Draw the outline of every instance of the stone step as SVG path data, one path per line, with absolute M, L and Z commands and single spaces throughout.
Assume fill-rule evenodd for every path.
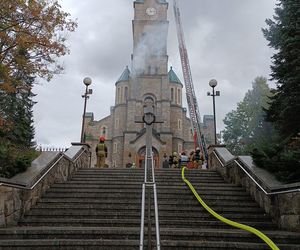
M 63 188 L 58 188 L 54 187 L 46 193 L 46 195 L 50 194 L 55 193 L 58 195 L 63 193 L 68 194 L 76 193 L 77 194 L 86 193 L 84 194 L 115 193 L 132 193 L 130 194 L 137 193 L 141 193 L 143 189 L 139 188 L 130 187 L 118 188 L 117 187 L 111 188 L 112 187 L 104 188 L 71 188 L 67 189 Z M 157 193 L 158 195 L 162 194 L 185 195 L 191 195 L 191 190 L 186 187 L 184 187 L 180 189 L 173 189 L 163 188 L 157 187 Z M 223 190 L 222 195 L 235 196 L 241 196 L 245 197 L 249 196 L 245 191 L 239 190 Z M 199 195 L 220 195 L 220 190 L 208 189 L 199 188 L 195 188 Z
M 128 228 L 120 227 L 17 227 L 19 228 L 0 229 L 0 239 L 37 239 L 93 239 L 97 238 L 108 239 L 139 239 L 140 231 L 140 227 L 126 227 Z
M 108 189 L 104 189 L 99 191 L 95 191 L 91 190 L 91 192 L 80 192 L 75 190 L 72 192 L 55 192 L 51 190 L 45 193 L 44 197 L 51 198 L 49 197 L 58 198 L 62 197 L 67 198 L 102 198 L 113 197 L 117 198 L 124 197 L 130 197 L 139 199 L 141 196 L 142 190 L 119 190 L 118 192 L 114 192 Z M 229 191 L 220 193 L 221 192 L 214 192 L 210 191 L 200 190 L 198 192 L 202 199 L 229 200 L 251 200 L 251 197 L 247 193 L 241 192 L 233 192 Z M 188 189 L 184 191 L 186 192 L 181 191 L 175 192 L 176 191 L 170 192 L 165 192 L 162 190 L 157 190 L 158 199 L 163 199 L 167 198 L 172 199 L 172 198 L 177 199 L 185 199 L 187 200 L 196 199 Z
M 140 227 L 140 218 L 134 218 L 130 219 L 126 218 L 107 218 L 103 219 L 77 218 L 61 218 L 59 217 L 54 219 L 52 218 L 34 217 L 30 218 L 26 218 L 22 219 L 19 224 L 22 226 L 53 226 L 55 227 L 60 226 L 64 227 L 68 226 L 93 227 Z M 173 219 L 172 218 L 162 219 L 160 218 L 159 224 L 161 229 L 168 230 L 172 231 L 176 229 L 179 229 L 183 231 L 187 229 L 191 229 L 195 230 L 200 228 L 209 229 L 229 229 L 233 227 L 215 219 L 209 220 L 193 219 L 191 222 L 181 218 Z M 272 222 L 260 221 L 253 221 L 241 220 L 240 223 L 248 225 L 254 227 L 258 229 L 269 230 L 275 230 L 276 226 Z M 152 217 L 152 226 L 155 223 Z M 145 225 L 147 225 L 147 220 L 145 220 Z
M 116 168 L 101 169 L 93 168 L 82 168 L 84 169 L 80 169 L 76 172 L 81 173 L 104 173 L 102 174 L 109 173 L 122 173 L 120 174 L 126 173 L 130 173 L 134 175 L 140 173 L 144 174 L 145 169 L 136 168 L 136 169 Z M 154 169 L 156 175 L 163 175 L 174 174 L 181 175 L 181 169 L 178 169 L 169 168 L 165 169 Z M 206 173 L 217 174 L 217 172 L 213 170 L 201 169 L 197 169 L 193 170 L 191 169 L 187 169 L 184 174 L 197 174 Z
M 100 202 L 95 204 L 81 203 L 78 204 L 61 202 L 62 203 L 46 203 L 40 202 L 36 205 L 34 209 L 92 209 L 111 209 L 122 208 L 127 210 L 141 208 L 141 202 L 129 203 L 113 203 L 105 201 L 106 202 Z M 170 211 L 184 211 L 184 213 L 187 209 L 190 211 L 201 212 L 205 211 L 203 207 L 199 204 L 195 204 L 194 206 L 183 204 L 180 205 L 176 204 L 158 204 L 159 210 Z M 231 205 L 224 207 L 223 205 L 222 205 L 212 207 L 217 212 L 228 212 L 251 213 L 263 213 L 263 209 L 256 207 L 258 206 L 252 207 L 241 207 L 237 206 L 235 207 Z M 154 205 L 151 205 L 152 210 Z M 148 203 L 146 201 L 146 208 Z
M 120 227 L 25 227 L 19 228 L 0 229 L 0 240 L 25 239 L 23 240 L 34 239 L 93 239 L 101 237 L 103 239 L 139 239 L 140 229 L 139 227 L 130 227 L 126 228 Z M 183 231 L 182 229 L 173 229 L 171 230 L 163 228 L 160 231 L 161 240 L 168 238 L 184 240 L 193 240 L 220 241 L 228 241 L 237 240 L 240 242 L 261 242 L 261 240 L 255 235 L 245 231 L 236 229 L 194 229 L 192 230 L 187 228 Z M 295 244 L 299 242 L 299 234 L 295 233 L 289 233 L 282 231 L 263 231 L 267 236 L 273 240 L 276 244 L 281 243 L 291 243 Z M 155 231 L 152 227 L 152 236 L 155 237 Z
M 30 250 L 34 249 L 41 250 L 58 250 L 56 249 L 63 250 L 107 250 L 112 249 L 136 250 L 139 245 L 139 239 L 135 240 L 123 239 L 125 240 L 117 239 L 119 240 L 111 239 L 101 239 L 95 238 L 97 239 L 59 239 L 61 240 L 53 239 L 49 239 L 15 240 L 12 241 L 8 240 L 0 240 L 1 250 Z
M 161 240 L 164 240 L 164 238 L 168 238 L 184 240 L 189 240 L 193 241 L 193 240 L 214 241 L 230 241 L 235 240 L 241 242 L 255 242 L 259 243 L 263 241 L 257 236 L 249 232 L 231 227 L 230 229 L 191 229 L 185 228 L 185 230 L 179 229 L 175 229 L 171 230 L 163 228 L 160 231 Z M 281 243 L 282 244 L 295 244 L 299 243 L 299 233 L 294 233 L 282 231 L 268 231 L 264 230 L 263 233 L 267 236 L 274 241 L 275 244 Z
M 138 182 L 143 183 L 144 179 L 131 178 L 115 177 L 98 176 L 84 177 L 78 176 L 74 176 L 73 178 L 72 176 L 72 181 L 87 181 L 91 183 L 94 182 L 98 183 L 107 182 L 107 181 L 117 183 L 126 181 L 131 182 Z M 193 177 L 195 178 L 190 178 L 189 180 L 192 184 L 203 183 L 207 182 L 208 183 L 224 183 L 224 180 L 220 177 L 209 178 L 201 177 Z M 168 184 L 170 183 L 174 185 L 179 185 L 183 183 L 183 181 L 179 178 L 173 178 L 171 177 L 167 179 L 161 179 L 155 178 L 156 183 L 163 183 Z
M 78 199 L 95 198 L 100 199 L 113 198 L 117 199 L 122 198 L 130 198 L 141 199 L 141 190 L 139 190 L 135 192 L 126 192 L 120 193 L 122 192 L 114 193 L 108 191 L 106 192 L 82 193 L 76 193 L 78 192 L 72 193 L 64 193 L 50 192 L 52 191 L 46 192 L 46 194 L 42 197 L 53 198 L 78 198 Z
M 56 183 L 51 186 L 51 187 L 56 188 L 66 188 L 64 189 L 73 188 L 79 188 L 77 189 L 86 188 L 91 188 L 112 187 L 117 187 L 121 188 L 126 187 L 132 187 L 141 188 L 142 184 L 141 182 L 112 182 L 110 181 L 98 183 L 87 183 L 83 181 L 74 181 L 70 180 L 70 181 L 63 183 Z M 197 187 L 204 189 L 211 190 L 209 189 L 216 190 L 240 190 L 244 191 L 245 189 L 239 186 L 237 186 L 233 184 L 228 184 L 226 183 L 217 185 L 213 183 L 197 183 L 192 186 Z M 168 185 L 162 182 L 160 183 L 156 183 L 157 187 L 162 189 L 167 188 L 174 190 L 172 189 L 180 189 L 186 187 L 186 184 L 182 182 L 183 183 L 178 183 L 178 185 Z M 83 184 L 85 185 L 80 185 Z
M 84 217 L 93 218 L 100 218 L 104 217 L 117 218 L 124 218 L 126 217 L 131 218 L 140 217 L 140 207 L 136 207 L 128 210 L 124 209 L 104 209 L 100 210 L 96 209 L 77 209 L 75 208 L 67 210 L 68 209 L 51 209 L 47 208 L 43 209 L 33 208 L 26 217 L 33 217 L 42 216 L 50 218 L 60 217 L 69 218 L 73 216 L 75 218 L 86 218 Z M 159 216 L 161 219 L 166 218 L 171 218 L 175 217 L 184 218 L 187 220 L 191 220 L 201 218 L 213 218 L 210 214 L 205 211 L 200 212 L 191 210 L 182 213 L 182 211 L 164 210 L 159 210 Z M 226 218 L 234 220 L 238 219 L 253 220 L 257 221 L 270 220 L 270 218 L 267 214 L 259 213 L 237 213 L 230 211 L 228 212 L 223 212 L 220 214 Z M 153 215 L 154 213 L 153 209 L 152 211 Z
M 71 175 L 73 176 L 92 177 L 92 176 L 99 177 L 103 176 L 105 177 L 114 178 L 112 177 L 119 178 L 124 178 L 128 177 L 129 178 L 144 179 L 144 173 L 139 174 L 121 173 L 120 174 L 114 173 L 106 173 L 102 172 L 90 173 L 83 173 L 79 171 Z M 186 173 L 185 176 L 187 179 L 194 178 L 218 178 L 222 176 L 220 174 L 215 172 L 215 173 L 210 174 L 206 173 Z M 166 174 L 155 174 L 155 178 L 160 179 L 166 179 L 170 178 L 177 179 L 182 179 L 181 171 L 180 173 Z M 147 175 L 148 177 L 152 177 L 152 173 L 148 172 Z
M 65 239 L 67 240 L 30 240 L 22 241 L 24 240 L 8 241 L 1 241 L 1 250 L 32 250 L 36 249 L 41 250 L 87 250 L 112 250 L 116 249 L 125 250 L 138 249 L 139 245 L 139 240 L 123 240 L 118 241 L 112 240 L 95 239 L 85 240 L 78 240 L 70 239 L 72 240 Z M 250 250 L 265 250 L 271 249 L 262 243 L 234 242 L 194 241 L 171 241 L 165 240 L 161 242 L 161 248 L 165 250 L 174 249 L 196 249 L 223 250 L 233 249 Z M 279 244 L 280 250 L 297 250 L 299 245 L 295 245 Z M 152 249 L 156 249 L 155 247 Z
M 230 242 L 226 242 L 204 241 L 190 241 L 162 240 L 161 243 L 162 249 L 166 250 L 181 249 L 197 250 L 201 249 L 212 250 L 226 250 L 230 249 L 251 250 L 268 250 L 271 248 L 270 247 L 263 243 L 240 242 L 234 241 Z M 297 244 L 290 244 L 292 245 L 284 244 L 279 244 L 278 247 L 282 250 L 295 250 L 299 249 L 299 245 Z
M 101 219 L 79 218 L 62 218 L 58 217 L 53 220 L 53 218 L 33 217 L 24 217 L 26 218 L 20 220 L 19 224 L 22 226 L 57 226 L 64 227 L 68 226 L 93 227 L 97 226 L 98 227 L 125 227 L 123 228 L 132 227 L 140 227 L 140 217 L 132 218 L 131 219 L 126 217 L 120 218 L 107 218 Z
M 141 205 L 141 201 L 136 199 L 113 199 L 97 200 L 88 198 L 83 200 L 74 198 L 44 198 L 36 204 L 43 204 L 43 203 L 56 205 L 56 203 L 61 204 L 70 204 L 70 206 L 77 206 L 80 204 L 96 205 L 105 203 L 106 204 L 120 204 L 124 205 L 133 204 L 137 204 Z M 217 199 L 209 200 L 204 201 L 209 205 L 213 207 L 219 207 L 217 206 L 226 207 L 239 207 L 243 208 L 251 207 L 258 208 L 257 204 L 251 200 L 242 202 L 237 202 L 230 200 L 215 200 Z M 201 206 L 196 199 L 187 200 L 179 199 L 160 199 L 159 205 L 169 205 L 189 207 L 196 206 L 198 207 Z M 146 201 L 147 203 L 147 198 Z

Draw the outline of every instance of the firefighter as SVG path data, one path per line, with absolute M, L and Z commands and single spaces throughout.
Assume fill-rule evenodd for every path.
M 99 139 L 99 142 L 97 146 L 96 145 L 96 150 L 97 162 L 96 167 L 101 168 L 105 167 L 105 159 L 107 156 L 107 148 L 105 144 L 105 137 L 101 136 Z
M 195 162 L 196 168 L 200 168 L 199 167 L 201 168 L 203 163 L 204 158 L 202 153 L 201 152 L 199 147 L 197 147 L 195 153 Z

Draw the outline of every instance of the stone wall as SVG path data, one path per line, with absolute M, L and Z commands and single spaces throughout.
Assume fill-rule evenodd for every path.
M 265 211 L 265 212 L 269 214 L 280 229 L 284 229 L 286 230 L 300 232 L 300 183 L 286 184 L 281 183 L 275 179 L 273 175 L 265 170 L 259 168 L 254 165 L 250 156 L 244 157 L 246 156 L 235 157 L 225 148 L 211 148 L 209 150 L 209 160 L 210 164 L 209 167 L 218 171 L 222 175 L 224 179 L 232 183 L 243 186 L 246 190 Z M 246 171 L 258 184 L 258 185 L 244 172 Z M 259 184 L 264 190 L 264 191 L 258 186 Z
M 4 227 L 16 225 L 20 219 L 24 216 L 37 201 L 53 183 L 65 181 L 78 169 L 90 166 L 90 156 L 89 147 L 81 145 L 70 147 L 69 155 L 68 152 L 56 154 L 43 168 L 36 167 L 40 170 L 35 172 L 30 168 L 35 168 L 34 166 L 30 167 L 27 171 L 16 176 L 10 179 L 6 179 L 2 178 L 0 181 L 0 227 Z

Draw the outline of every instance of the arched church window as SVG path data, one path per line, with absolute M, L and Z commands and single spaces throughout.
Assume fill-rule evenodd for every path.
M 120 103 L 121 95 L 120 91 L 120 87 L 118 87 L 117 90 L 117 104 Z
M 178 119 L 178 130 L 182 130 L 182 120 L 180 119 Z
M 125 101 L 127 101 L 128 97 L 128 87 L 125 87 L 124 96 Z
M 121 87 L 120 101 L 121 104 L 124 100 L 123 101 L 124 95 L 124 87 Z
M 144 103 L 147 104 L 154 106 L 154 99 L 150 96 L 146 96 L 144 100 Z
M 173 104 L 174 100 L 174 88 L 171 88 L 171 101 Z
M 119 119 L 117 117 L 115 120 L 115 129 L 118 129 L 119 127 Z
M 177 89 L 177 96 L 178 94 L 177 100 L 177 102 L 180 106 L 181 102 L 181 90 L 179 89 Z
M 106 137 L 107 131 L 107 127 L 105 126 L 104 125 L 101 129 L 101 134 L 100 132 L 101 136 L 102 136 Z

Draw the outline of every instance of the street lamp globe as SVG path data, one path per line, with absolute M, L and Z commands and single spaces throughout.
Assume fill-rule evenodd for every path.
M 87 86 L 88 86 L 92 83 L 92 79 L 90 77 L 86 77 L 83 79 L 83 83 Z
M 213 79 L 209 81 L 209 85 L 213 88 L 217 86 L 217 80 Z

